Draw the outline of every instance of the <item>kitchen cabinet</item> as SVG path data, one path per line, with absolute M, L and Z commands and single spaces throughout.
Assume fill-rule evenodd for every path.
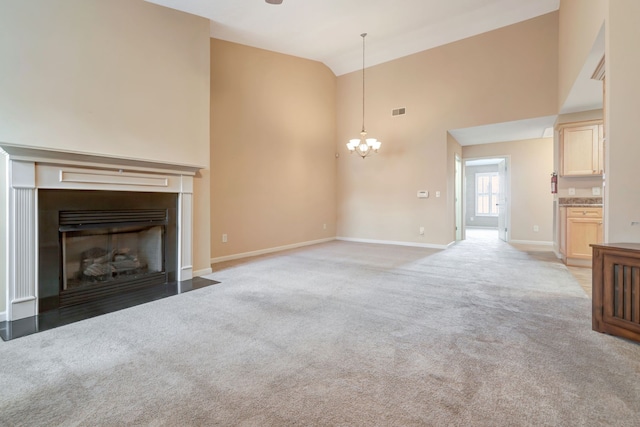
M 626 243 L 619 244 L 593 245 L 592 314 L 592 330 L 622 337 L 640 342 L 640 244 Z
M 603 128 L 602 121 L 588 122 L 568 124 L 563 125 L 560 131 L 561 171 L 561 176 L 579 176 L 602 175 L 604 166 L 604 155 Z
M 592 258 L 592 253 L 591 244 L 598 244 L 602 243 L 603 237 L 603 230 L 602 207 L 567 207 L 565 212 L 561 212 L 561 218 L 566 220 L 565 236 L 561 235 L 561 252 L 564 248 L 563 257 L 567 265 L 587 266 Z

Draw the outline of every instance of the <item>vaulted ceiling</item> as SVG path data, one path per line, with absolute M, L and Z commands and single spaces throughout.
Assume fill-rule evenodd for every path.
M 264 0 L 144 0 L 156 4 L 207 18 L 211 23 L 211 37 L 321 62 L 328 66 L 337 76 L 358 70 L 362 67 L 362 41 L 360 34 L 366 32 L 366 66 L 368 67 L 523 21 L 558 10 L 560 0 L 284 0 L 279 4 L 271 4 Z M 495 124 L 467 129 L 452 130 L 452 134 L 464 145 L 520 139 L 545 137 L 557 116 L 548 116 L 514 122 Z M 601 87 L 588 77 L 604 52 L 603 43 L 597 43 L 561 112 L 565 113 L 600 108 L 602 104 Z
M 559 6 L 559 0 L 285 0 L 280 4 L 270 4 L 263 0 L 146 0 L 153 3 L 208 18 L 211 22 L 211 37 L 323 62 L 338 76 L 359 69 L 362 65 L 362 40 L 359 34 L 367 32 L 367 66 L 378 64 L 555 11 Z

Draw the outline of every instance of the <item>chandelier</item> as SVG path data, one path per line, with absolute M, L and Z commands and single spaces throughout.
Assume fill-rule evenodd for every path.
M 367 133 L 365 129 L 365 53 L 365 38 L 367 33 L 361 34 L 363 42 L 363 55 L 362 78 L 362 128 L 359 139 L 352 139 L 346 144 L 350 154 L 355 152 L 363 158 L 363 159 L 375 151 L 377 153 L 381 146 L 381 142 L 374 138 L 367 138 Z

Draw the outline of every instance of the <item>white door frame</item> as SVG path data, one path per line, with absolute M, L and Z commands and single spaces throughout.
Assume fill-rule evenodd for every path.
M 455 155 L 454 194 L 454 214 L 455 218 L 454 222 L 455 226 L 455 240 L 458 241 L 464 239 L 463 228 L 463 170 L 464 168 L 462 159 L 460 155 L 456 153 Z
M 466 162 L 470 160 L 503 159 L 506 161 L 506 184 L 505 182 L 506 194 L 505 221 L 507 229 L 507 242 L 511 241 L 511 159 L 511 155 L 496 155 L 494 156 L 469 157 L 462 158 L 463 172 L 462 198 L 463 202 L 462 207 L 463 207 L 462 238 L 466 239 L 466 199 L 468 190 L 466 187 L 466 169 L 467 167 Z

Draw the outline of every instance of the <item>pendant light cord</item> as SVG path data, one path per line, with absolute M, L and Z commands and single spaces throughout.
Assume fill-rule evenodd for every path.
M 363 40 L 363 49 L 362 72 L 362 132 L 365 132 L 365 38 L 367 34 L 368 33 L 362 33 L 361 36 Z

